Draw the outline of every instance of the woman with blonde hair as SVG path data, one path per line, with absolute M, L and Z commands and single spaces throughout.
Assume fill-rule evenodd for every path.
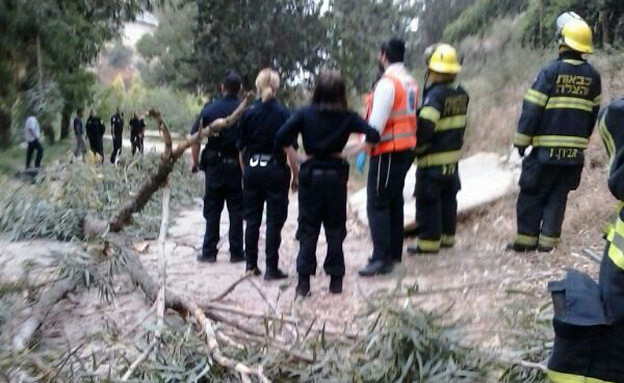
M 246 271 L 258 276 L 261 272 L 258 266 L 258 242 L 265 201 L 267 206 L 266 223 L 266 265 L 265 280 L 287 279 L 287 274 L 279 269 L 279 249 L 281 242 L 281 231 L 287 218 L 289 187 L 292 172 L 292 187 L 295 191 L 297 184 L 297 168 L 296 153 L 292 152 L 288 155 L 283 149 L 275 149 L 276 132 L 289 117 L 289 111 L 275 98 L 280 86 L 280 79 L 277 71 L 267 68 L 260 71 L 255 83 L 259 99 L 242 116 L 239 123 L 240 133 L 238 144 L 243 171 L 244 218 L 246 223 L 245 236 Z

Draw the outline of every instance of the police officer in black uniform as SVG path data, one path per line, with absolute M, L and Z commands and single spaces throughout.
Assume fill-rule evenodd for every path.
M 259 275 L 260 271 L 257 264 L 258 256 L 258 240 L 265 202 L 267 206 L 266 223 L 266 267 L 265 280 L 285 279 L 288 275 L 279 269 L 279 249 L 281 242 L 281 232 L 288 215 L 288 196 L 291 177 L 291 171 L 286 164 L 286 155 L 283 149 L 275 147 L 275 138 L 277 131 L 289 117 L 289 112 L 275 98 L 281 82 L 277 72 L 269 68 L 261 70 L 256 79 L 256 89 L 260 97 L 241 118 L 239 122 L 240 134 L 238 144 L 244 169 L 243 173 L 245 222 L 245 252 L 248 272 L 252 271 L 255 275 Z M 298 163 L 294 161 L 292 173 L 296 175 Z
M 324 264 L 325 272 L 331 276 L 330 293 L 342 293 L 342 280 L 345 272 L 344 255 L 342 246 L 346 235 L 346 220 L 347 186 L 349 167 L 343 156 L 343 151 L 351 133 L 362 133 L 366 135 L 366 144 L 377 143 L 380 139 L 379 132 L 370 126 L 358 115 L 348 110 L 345 85 L 339 74 L 334 72 L 325 72 L 319 76 L 313 95 L 311 106 L 302 109 L 293 115 L 278 131 L 276 143 L 279 148 L 291 147 L 300 132 L 308 159 L 302 165 L 299 174 L 299 224 L 297 236 L 300 242 L 300 249 L 297 260 L 297 269 L 299 276 L 297 295 L 306 296 L 310 294 L 310 276 L 316 274 L 316 247 L 321 225 L 324 226 L 327 242 L 327 254 Z
M 100 117 L 96 115 L 95 110 L 91 109 L 87 120 L 86 127 L 86 133 L 88 138 L 91 151 L 95 154 L 102 163 L 104 161 L 103 144 L 103 138 L 105 131 L 105 127 Z
M 517 205 L 517 235 L 514 242 L 509 245 L 508 249 L 516 251 L 538 250 L 544 252 L 550 252 L 559 242 L 569 192 L 577 189 L 580 183 L 584 160 L 584 151 L 587 147 L 596 122 L 600 104 L 601 80 L 599 73 L 583 58 L 582 53 L 593 53 L 591 28 L 576 14 L 569 12 L 560 16 L 557 20 L 560 49 L 559 58 L 549 64 L 542 70 L 524 98 L 523 108 L 514 143 L 523 157 L 528 146 L 534 147 L 529 156 L 523 160 L 519 195 Z
M 196 259 L 201 262 L 216 262 L 217 248 L 220 237 L 220 218 L 225 203 L 227 203 L 230 224 L 229 231 L 229 244 L 232 263 L 245 261 L 243 250 L 243 197 L 241 181 L 241 166 L 236 145 L 239 130 L 237 125 L 218 132 L 218 136 L 210 137 L 201 155 L 201 160 L 198 165 L 199 157 L 199 146 L 192 148 L 192 163 L 194 172 L 201 168 L 205 173 L 204 217 L 206 221 L 206 229 L 202 252 Z M 235 71 L 230 70 L 226 74 L 221 86 L 222 98 L 205 105 L 191 131 L 191 135 L 198 131 L 200 122 L 204 128 L 217 119 L 226 117 L 232 114 L 239 104 L 238 94 L 241 88 L 241 78 Z
M 111 126 L 111 132 L 113 143 L 113 150 L 110 159 L 111 163 L 115 164 L 118 155 L 120 155 L 122 150 L 122 142 L 124 122 L 124 118 L 123 113 L 120 112 L 120 108 L 117 106 L 116 112 L 111 118 L 110 122 Z
M 142 156 L 144 152 L 144 137 L 146 125 L 143 118 L 140 118 L 137 112 L 134 112 L 133 118 L 129 122 L 131 133 L 132 155 L 134 156 L 137 150 Z
M 456 51 L 451 45 L 439 44 L 428 48 L 425 55 L 427 59 L 429 86 L 424 90 L 423 105 L 419 112 L 417 137 L 418 143 L 417 149 L 418 163 L 415 192 L 416 200 L 417 225 L 420 230 L 417 246 L 408 248 L 409 254 L 437 254 L 441 247 L 449 248 L 454 246 L 455 239 L 457 208 L 456 196 L 461 187 L 458 168 L 467 123 L 468 95 L 463 88 L 455 83 L 456 76 L 461 70 Z

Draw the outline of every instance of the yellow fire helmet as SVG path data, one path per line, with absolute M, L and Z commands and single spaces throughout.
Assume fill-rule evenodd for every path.
M 462 68 L 461 64 L 458 58 L 457 51 L 451 46 L 447 44 L 436 44 L 429 47 L 425 51 L 425 57 L 428 68 L 432 71 L 445 74 L 456 74 L 460 72 Z
M 575 51 L 588 54 L 593 53 L 592 38 L 592 31 L 588 24 L 579 16 L 573 12 L 566 12 L 559 16 L 556 21 L 557 31 L 557 36 L 559 43 L 566 46 Z

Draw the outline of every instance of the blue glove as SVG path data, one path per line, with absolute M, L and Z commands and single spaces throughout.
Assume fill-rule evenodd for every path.
M 356 158 L 356 167 L 359 172 L 362 173 L 364 172 L 365 163 L 366 163 L 367 156 L 366 152 L 361 152 L 363 153 L 358 154 Z

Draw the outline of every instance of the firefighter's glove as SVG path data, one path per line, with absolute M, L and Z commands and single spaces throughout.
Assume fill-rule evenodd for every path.
M 361 152 L 363 153 L 359 153 L 356 158 L 356 167 L 358 171 L 358 172 L 362 174 L 364 171 L 365 164 L 366 162 L 367 156 L 366 152 Z
M 517 149 L 520 156 L 520 157 L 524 157 L 525 155 L 526 147 L 524 147 L 516 146 Z

